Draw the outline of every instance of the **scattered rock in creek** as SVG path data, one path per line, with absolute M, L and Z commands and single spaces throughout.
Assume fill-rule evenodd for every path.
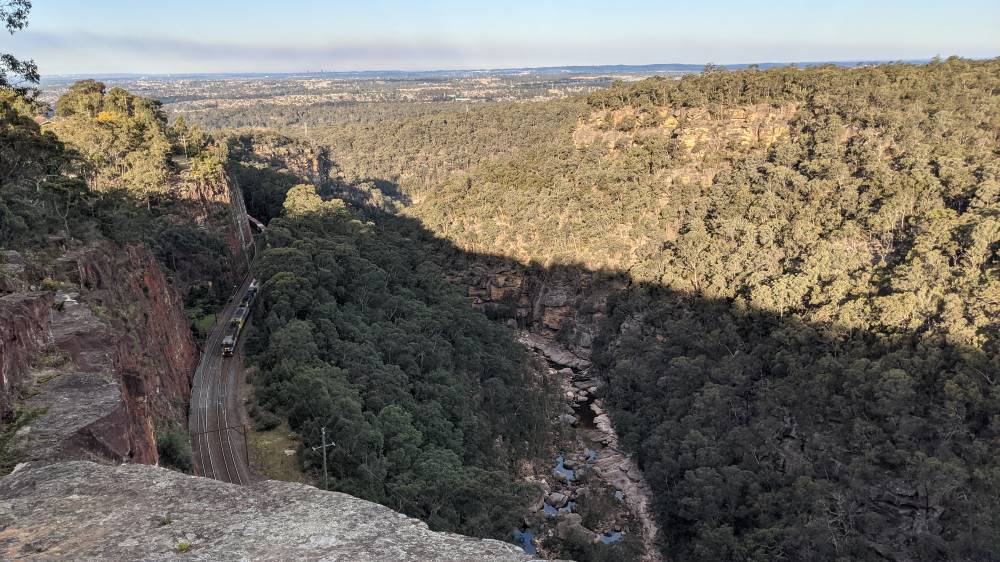
M 576 416 L 569 414 L 562 414 L 559 416 L 559 420 L 562 424 L 572 426 L 577 424 L 579 420 Z
M 556 526 L 556 536 L 563 540 L 568 540 L 572 537 L 578 540 L 582 539 L 585 541 L 594 535 L 582 525 L 582 515 L 570 513 L 562 516 Z
M 596 416 L 600 416 L 605 414 L 605 410 L 599 400 L 594 402 L 589 405 L 591 410 L 594 414 L 596 420 Z
M 567 503 L 569 498 L 564 494 L 560 492 L 554 492 L 548 496 L 548 503 L 556 508 L 560 508 L 564 507 Z

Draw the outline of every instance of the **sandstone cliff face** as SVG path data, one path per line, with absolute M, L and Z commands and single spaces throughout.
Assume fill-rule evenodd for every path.
M 275 133 L 267 132 L 256 132 L 258 133 L 241 135 L 233 139 L 231 148 L 237 151 L 240 161 L 257 161 L 278 170 L 284 170 L 317 186 L 333 178 L 335 171 L 326 148 L 319 147 Z
M 253 232 L 246 218 L 247 214 L 242 189 L 237 183 L 224 175 L 216 181 L 208 181 L 196 180 L 186 177 L 178 184 L 177 195 L 183 201 L 179 206 L 200 224 L 207 226 L 213 231 L 221 233 L 227 246 L 229 263 L 227 268 L 232 274 L 231 282 L 236 282 L 246 271 L 252 255 Z M 198 271 L 193 271 L 189 276 L 197 277 Z
M 764 104 L 712 110 L 701 108 L 665 109 L 658 111 L 660 122 L 656 127 L 662 132 L 679 139 L 681 145 L 691 152 L 693 156 L 703 160 L 709 152 L 735 148 L 744 149 L 760 145 L 768 146 L 789 133 L 789 122 L 797 109 L 793 104 L 779 107 Z
M 625 279 L 608 279 L 597 273 L 571 269 L 550 269 L 545 271 L 508 262 L 493 262 L 487 260 L 471 263 L 466 270 L 452 275 L 450 280 L 466 288 L 474 307 L 492 318 L 525 330 L 530 334 L 527 343 L 541 352 L 551 362 L 559 366 L 580 369 L 589 367 L 590 348 L 601 321 L 606 317 L 608 295 L 625 287 Z
M 129 401 L 137 406 L 136 411 L 141 410 L 158 419 L 184 422 L 190 389 L 190 379 L 198 354 L 183 309 L 183 304 L 177 293 L 168 283 L 163 271 L 146 247 L 132 245 L 122 251 L 104 247 L 95 247 L 63 258 L 74 269 L 67 272 L 71 282 L 88 291 L 87 300 L 109 311 L 108 319 L 114 331 L 113 368 Z
M 49 312 L 52 305 L 52 294 L 45 292 L 33 292 L 7 295 L 0 298 L 0 419 L 11 411 L 13 395 L 23 382 L 32 359 L 45 345 L 48 340 Z
M 267 481 L 244 487 L 185 475 L 155 467 L 132 465 L 109 467 L 86 462 L 71 462 L 42 466 L 24 466 L 0 482 L 0 558 L 51 560 L 319 560 L 415 562 L 454 561 L 514 562 L 531 559 L 519 548 L 511 544 L 430 531 L 424 523 L 407 517 L 388 508 L 335 492 L 326 492 L 301 484 Z
M 727 160 L 754 147 L 768 147 L 789 134 L 791 122 L 797 110 L 796 106 L 754 105 L 710 111 L 704 108 L 667 108 L 641 115 L 635 108 L 596 112 L 580 122 L 573 135 L 574 144 L 579 148 L 598 143 L 606 147 L 610 157 L 616 157 L 624 147 L 639 139 L 657 136 L 664 140 L 677 160 L 668 178 L 709 185 L 716 172 L 728 167 Z
M 22 454 L 28 459 L 50 461 L 76 458 L 153 464 L 158 462 L 154 426 L 169 422 L 185 424 L 191 377 L 198 353 L 188 327 L 181 300 L 147 248 L 140 246 L 120 248 L 102 244 L 70 252 L 46 268 L 50 284 L 59 286 L 56 292 L 10 294 L 0 299 L 0 314 L 13 319 L 2 323 L 5 334 L 0 363 L 4 366 L 7 383 L 0 398 L 5 405 L 26 394 L 25 407 L 46 409 L 45 414 L 23 430 Z

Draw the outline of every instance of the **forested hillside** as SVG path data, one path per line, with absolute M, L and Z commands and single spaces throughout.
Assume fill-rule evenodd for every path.
M 591 96 L 593 129 L 529 157 L 485 168 L 433 195 L 441 200 L 417 211 L 434 229 L 478 249 L 538 260 L 572 261 L 626 269 L 637 283 L 619 299 L 596 354 L 609 380 L 617 427 L 636 451 L 654 489 L 671 556 L 695 559 L 851 558 L 982 559 L 998 549 L 998 344 L 1000 212 L 998 153 L 1000 62 L 952 61 L 928 65 L 709 74 L 676 82 L 651 81 Z
M 1000 548 L 1000 484 L 997 315 L 1000 310 L 1000 61 L 947 60 L 918 65 L 711 72 L 677 81 L 655 79 L 601 91 L 583 102 L 503 106 L 333 126 L 314 135 L 328 140 L 348 179 L 377 178 L 394 183 L 412 204 L 403 211 L 462 249 L 527 262 L 628 275 L 632 286 L 614 297 L 593 355 L 608 381 L 615 425 L 640 462 L 657 496 L 657 512 L 666 536 L 664 552 L 674 559 L 992 559 Z
M 620 299 L 599 357 L 613 382 L 618 424 L 638 452 L 658 496 L 663 526 L 684 558 L 835 558 L 986 559 L 997 551 L 998 466 L 997 461 L 1000 281 L 1000 203 L 998 62 L 950 61 L 921 67 L 892 66 L 861 70 L 822 70 L 708 75 L 676 84 L 645 83 L 591 98 L 596 110 L 634 112 L 640 121 L 663 107 L 708 107 L 711 112 L 747 103 L 796 108 L 785 135 L 735 160 L 702 187 L 674 181 L 667 193 L 672 209 L 662 250 L 641 261 L 634 274 L 645 282 Z
M 652 81 L 591 96 L 591 131 L 581 127 L 574 143 L 539 149 L 535 157 L 487 167 L 433 195 L 441 200 L 417 211 L 435 229 L 474 248 L 530 259 L 581 262 L 626 269 L 638 284 L 619 298 L 596 357 L 606 372 L 618 430 L 634 449 L 654 489 L 670 556 L 687 559 L 859 558 L 984 559 L 997 550 L 998 467 L 997 462 L 998 361 L 996 312 L 1000 311 L 998 192 L 999 63 L 952 61 L 922 67 L 892 66 L 861 70 L 826 69 L 712 74 L 675 83 Z
M 207 232 L 191 218 L 219 218 L 205 201 L 189 201 L 186 183 L 191 175 L 183 174 L 169 158 L 172 151 L 182 149 L 155 101 L 136 97 L 118 88 L 106 92 L 103 84 L 87 80 L 59 99 L 59 115 L 43 129 L 35 120 L 46 108 L 22 96 L 0 92 L 3 144 L 0 148 L 0 172 L 4 184 L 0 196 L 0 247 L 57 255 L 70 249 L 107 238 L 119 244 L 148 244 L 168 267 L 189 284 L 205 283 L 216 286 L 227 276 L 224 233 L 219 231 Z M 206 149 L 198 154 L 214 174 L 197 176 L 199 181 L 221 181 L 221 159 Z
M 263 284 L 257 323 L 248 346 L 256 368 L 254 418 L 265 429 L 283 417 L 306 444 L 317 440 L 320 427 L 326 426 L 337 447 L 328 452 L 332 488 L 385 504 L 425 520 L 434 528 L 506 539 L 538 491 L 518 479 L 520 463 L 545 445 L 547 388 L 509 333 L 470 309 L 463 293 L 447 283 L 441 269 L 426 260 L 429 241 L 409 238 L 420 229 L 379 227 L 359 221 L 340 199 L 325 201 L 287 169 L 267 164 L 278 161 L 330 188 L 317 157 L 280 137 L 209 136 L 179 120 L 169 124 L 158 103 L 94 81 L 81 81 L 59 100 L 52 122 L 40 128 L 35 119 L 45 109 L 15 94 L 1 98 L 3 147 L 0 162 L 5 184 L 0 194 L 0 248 L 22 251 L 40 281 L 64 252 L 109 241 L 109 248 L 148 244 L 183 291 L 196 329 L 227 299 L 231 271 L 222 228 L 231 220 L 226 205 L 212 199 L 212 183 L 243 185 L 250 211 L 270 223 L 256 267 Z M 182 432 L 163 450 L 163 461 L 184 467 Z M 320 454 L 304 448 L 305 467 L 319 480 Z
M 260 373 L 254 379 L 259 424 L 266 424 L 270 412 L 285 418 L 306 443 L 318 442 L 321 426 L 338 445 L 329 452 L 331 487 L 421 517 L 433 527 L 481 536 L 507 537 L 532 490 L 515 480 L 517 462 L 534 452 L 545 429 L 545 395 L 536 374 L 532 375 L 525 353 L 504 330 L 470 309 L 462 293 L 446 283 L 439 267 L 425 259 L 425 247 L 397 231 L 358 221 L 340 200 L 323 201 L 311 185 L 296 185 L 287 192 L 282 215 L 269 222 L 266 251 L 260 256 L 257 275 L 264 283 L 256 328 L 248 346 Z M 320 465 L 319 453 L 306 451 L 306 466 L 314 470 Z
M 209 127 L 227 130 L 251 127 L 249 134 L 260 136 L 269 134 L 260 127 L 276 129 L 293 137 L 304 138 L 327 149 L 332 160 L 349 183 L 356 185 L 367 183 L 405 201 L 420 198 L 422 194 L 460 176 L 485 161 L 510 158 L 524 150 L 548 142 L 558 135 L 565 136 L 571 132 L 585 104 L 581 99 L 540 103 L 471 104 L 451 103 L 424 104 L 324 105 L 287 108 L 270 107 L 187 114 L 190 119 Z

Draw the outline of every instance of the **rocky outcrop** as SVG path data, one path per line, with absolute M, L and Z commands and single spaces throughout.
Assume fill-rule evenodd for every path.
M 33 292 L 8 295 L 0 297 L 0 419 L 9 413 L 14 399 L 25 379 L 32 359 L 45 345 L 48 340 L 49 314 L 53 301 L 51 292 Z
M 60 288 L 54 293 L 11 294 L 0 301 L 21 303 L 6 310 L 18 310 L 33 322 L 12 323 L 19 341 L 33 341 L 22 354 L 3 353 L 5 363 L 12 357 L 26 397 L 24 407 L 43 410 L 44 414 L 21 431 L 20 453 L 25 459 L 48 462 L 77 459 L 154 464 L 158 462 L 154 427 L 167 423 L 185 423 L 190 381 L 198 352 L 190 332 L 181 301 L 148 249 L 142 246 L 121 248 L 101 244 L 67 253 L 48 269 L 49 284 Z
M 113 333 L 112 367 L 116 377 L 122 384 L 123 394 L 136 415 L 184 423 L 190 388 L 190 380 L 198 355 L 179 296 L 168 283 L 162 269 L 147 248 L 133 245 L 122 250 L 97 246 L 68 255 L 61 260 L 66 266 L 67 279 L 87 293 L 83 296 L 91 306 L 105 312 L 105 319 L 111 326 Z M 75 344 L 68 340 L 60 346 L 71 349 Z M 73 359 L 80 361 L 78 352 Z
M 584 357 L 581 357 L 586 351 L 574 353 L 540 334 L 526 331 L 520 334 L 518 340 L 525 346 L 538 352 L 549 362 L 557 366 L 580 370 L 586 369 L 590 367 L 590 361 Z
M 89 373 L 76 371 L 59 375 L 46 383 L 40 392 L 25 402 L 28 409 L 43 408 L 46 414 L 21 431 L 23 459 L 48 461 L 68 459 L 88 459 L 100 462 L 121 462 L 129 458 L 134 448 L 134 437 L 129 429 L 132 425 L 118 384 L 101 373 Z
M 793 104 L 778 106 L 761 104 L 739 107 L 706 109 L 698 107 L 666 108 L 648 110 L 626 107 L 610 111 L 597 111 L 579 122 L 573 134 L 574 145 L 581 150 L 595 144 L 603 146 L 610 158 L 620 157 L 624 152 L 623 148 L 652 137 L 671 143 L 675 164 L 661 181 L 668 183 L 675 180 L 708 186 L 717 173 L 730 166 L 725 162 L 753 148 L 766 148 L 790 134 L 790 123 L 799 108 Z
M 577 369 L 588 369 L 591 346 L 599 326 L 606 316 L 608 295 L 625 286 L 624 279 L 569 268 L 564 270 L 553 268 L 546 270 L 504 262 L 493 263 L 489 259 L 471 263 L 467 269 L 450 277 L 451 281 L 466 288 L 474 307 L 493 318 L 524 330 L 522 343 L 538 351 L 555 365 Z
M 234 283 L 245 274 L 248 265 L 252 259 L 253 231 L 248 221 L 242 188 L 223 173 L 219 178 L 213 181 L 196 180 L 184 175 L 177 188 L 178 202 L 177 208 L 192 218 L 198 223 L 221 235 L 225 242 L 228 251 L 226 271 L 231 272 L 230 282 Z M 188 269 L 181 264 L 173 264 L 173 268 L 179 272 L 186 281 L 196 281 L 203 272 Z
M 131 465 L 105 466 L 87 462 L 69 462 L 42 466 L 23 466 L 0 482 L 0 558 L 51 560 L 322 560 L 406 562 L 459 561 L 511 562 L 531 559 L 519 547 L 505 543 L 430 531 L 426 524 L 379 505 L 336 492 L 326 492 L 301 484 L 267 481 L 248 486 L 237 486 L 148 466 Z
M 21 277 L 25 270 L 26 266 L 24 257 L 18 252 L 13 250 L 0 250 L 0 293 L 8 293 L 25 292 L 29 290 L 28 286 Z
M 605 382 L 592 375 L 590 370 L 565 367 L 561 369 L 549 368 L 549 375 L 557 378 L 566 401 L 558 422 L 575 427 L 576 447 L 559 458 L 560 462 L 554 474 L 559 488 L 548 496 L 545 502 L 556 508 L 562 507 L 553 502 L 553 496 L 570 498 L 586 503 L 589 491 L 586 484 L 580 485 L 571 478 L 566 478 L 566 474 L 590 473 L 611 490 L 618 501 L 639 524 L 636 530 L 641 532 L 645 552 L 642 561 L 647 562 L 660 562 L 660 532 L 652 510 L 652 491 L 635 461 L 620 444 L 611 419 L 606 412 L 601 397 Z M 612 528 L 588 529 L 571 522 L 562 531 L 572 528 L 590 533 L 622 530 L 615 513 L 608 513 L 608 522 L 612 523 Z M 558 346 L 552 343 L 551 347 L 558 352 Z M 569 354 L 563 349 L 560 354 Z M 559 537 L 560 528 L 555 530 Z
M 277 169 L 285 170 L 294 175 L 319 187 L 336 175 L 335 169 L 331 162 L 328 151 L 325 147 L 315 146 L 304 141 L 268 131 L 256 131 L 252 133 L 241 134 L 231 139 L 230 144 L 231 153 L 238 160 L 248 162 L 253 160 Z
M 595 417 L 594 423 L 606 446 L 595 457 L 592 464 L 599 477 L 616 490 L 616 497 L 626 504 L 642 526 L 643 538 L 646 548 L 645 562 L 661 561 L 659 545 L 660 533 L 652 507 L 653 493 L 642 472 L 632 457 L 623 450 L 619 443 L 610 418 L 607 414 L 601 413 Z M 590 406 L 596 412 L 603 411 L 599 400 Z

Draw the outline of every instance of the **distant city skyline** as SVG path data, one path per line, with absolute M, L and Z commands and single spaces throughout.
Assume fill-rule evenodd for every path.
M 43 74 L 144 74 L 476 69 L 582 65 L 683 63 L 687 64 L 880 60 L 923 60 L 937 55 L 985 58 L 1000 56 L 1000 2 L 981 0 L 944 2 L 885 0 L 881 2 L 736 1 L 692 2 L 624 0 L 613 3 L 510 0 L 503 3 L 474 3 L 451 0 L 418 4 L 391 0 L 375 0 L 367 3 L 296 0 L 281 2 L 179 0 L 143 7 L 139 2 L 118 0 L 35 0 L 28 28 L 12 36 L 0 36 L 0 51 L 35 60 Z

